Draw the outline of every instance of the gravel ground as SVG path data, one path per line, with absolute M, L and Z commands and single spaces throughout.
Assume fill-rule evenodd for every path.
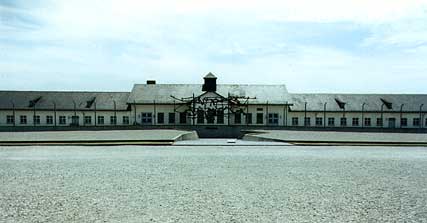
M 0 222 L 230 222 L 427 222 L 427 148 L 347 147 L 300 147 L 288 146 L 232 147 L 228 146 L 196 147 L 187 146 L 153 147 L 124 147 L 0 147 Z
M 278 140 L 289 141 L 306 141 L 329 142 L 379 142 L 377 143 L 385 142 L 400 143 L 404 142 L 419 143 L 427 143 L 427 134 L 407 133 L 390 133 L 368 132 L 345 132 L 323 131 L 302 131 L 280 130 L 261 130 L 257 131 L 263 134 L 248 134 L 253 137 Z
M 49 131 L 27 132 L 0 132 L 0 142 L 27 141 L 85 141 L 102 140 L 106 141 L 123 140 L 149 140 L 153 141 L 158 140 L 172 140 L 184 134 L 191 133 L 186 131 L 172 130 L 116 130 L 112 131 Z

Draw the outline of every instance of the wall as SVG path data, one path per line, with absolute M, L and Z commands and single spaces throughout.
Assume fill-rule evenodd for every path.
M 242 107 L 244 113 L 245 113 L 248 112 L 252 114 L 252 125 L 257 126 L 263 126 L 267 125 L 268 119 L 267 111 L 270 113 L 277 113 L 279 118 L 278 125 L 284 125 L 284 114 L 285 106 L 281 105 L 280 106 L 268 105 L 250 105 L 248 110 L 244 107 Z M 175 111 L 173 105 L 158 105 L 136 105 L 136 119 L 138 124 L 141 124 L 141 113 L 152 113 L 153 121 L 152 119 L 151 125 L 170 125 L 168 122 L 168 113 Z M 231 113 L 229 123 L 231 125 L 247 125 L 246 120 L 244 114 L 241 115 L 241 123 L 239 124 L 235 122 L 234 114 Z M 179 112 L 184 111 L 186 108 L 180 108 L 176 114 L 175 118 L 176 122 L 175 125 L 184 125 L 180 123 L 179 116 Z M 161 124 L 157 122 L 158 113 L 164 113 L 165 123 Z M 263 114 L 263 119 L 261 124 L 257 124 L 256 119 L 257 112 Z M 216 118 L 214 124 L 215 125 L 228 125 L 228 118 L 225 113 L 223 124 L 218 124 Z M 185 125 L 192 125 L 193 121 L 192 121 L 191 117 L 187 117 L 187 121 Z M 195 123 L 197 125 L 212 125 L 208 123 L 205 117 L 204 124 L 198 123 L 196 118 Z M 132 119 L 134 119 L 135 115 L 132 111 Z M 262 108 L 262 111 L 257 110 Z M 134 109 L 134 106 L 131 107 Z
M 70 126 L 72 122 L 72 116 L 77 115 L 79 118 L 79 126 L 94 126 L 95 124 L 95 115 L 93 111 L 56 111 L 56 125 L 59 126 Z M 25 110 L 19 110 L 15 112 L 15 126 L 35 126 L 33 115 L 40 116 L 40 124 L 35 125 L 42 126 L 55 126 L 55 121 L 54 119 L 52 124 L 47 124 L 47 120 L 46 116 L 51 116 L 55 119 L 55 114 L 54 111 L 37 111 Z M 96 116 L 104 116 L 104 125 L 111 125 L 110 120 L 110 116 L 114 116 L 114 111 L 97 111 Z M 7 124 L 7 115 L 13 115 L 13 111 L 0 111 L 0 126 L 13 126 L 13 124 Z M 117 125 L 123 125 L 123 116 L 130 116 L 130 111 L 116 111 L 117 119 Z M 84 124 L 84 116 L 91 116 L 91 124 Z M 27 124 L 20 124 L 20 116 L 26 116 L 27 120 Z M 66 116 L 66 124 L 60 124 L 60 116 Z M 132 124 L 131 120 L 129 124 Z
M 347 119 L 347 127 L 354 128 L 362 127 L 362 112 L 346 112 L 345 116 Z M 326 122 L 326 127 L 340 127 L 340 119 L 344 116 L 343 112 L 326 112 Z M 383 128 L 391 128 L 394 126 L 390 126 L 389 123 L 390 118 L 395 118 L 395 124 L 394 128 L 401 128 L 400 117 L 400 113 L 388 113 L 384 112 L 383 115 Z M 363 115 L 363 119 L 367 118 L 371 118 L 371 126 L 367 126 L 363 123 L 363 128 L 375 128 L 382 127 L 377 125 L 377 118 L 381 118 L 381 112 L 364 112 Z M 297 126 L 304 126 L 304 119 L 305 115 L 304 112 L 289 112 L 288 121 L 288 125 L 292 127 L 292 118 L 297 117 L 299 121 Z M 402 128 L 420 128 L 420 126 L 413 126 L 413 118 L 420 118 L 420 113 L 403 113 L 402 118 L 407 118 L 407 126 L 402 126 Z M 311 121 L 311 127 L 322 127 L 325 123 L 321 126 L 315 126 L 315 118 L 317 117 L 324 118 L 324 112 L 307 112 L 307 117 L 310 117 Z M 328 126 L 328 118 L 331 117 L 335 119 L 335 126 Z M 359 118 L 359 126 L 352 126 L 352 118 Z M 426 124 L 426 117 L 424 113 L 421 120 L 423 128 L 427 127 Z M 321 120 L 324 122 L 325 120 Z
M 276 126 L 273 124 L 268 124 L 268 113 L 274 113 L 278 114 L 278 126 L 294 127 L 292 124 L 292 118 L 297 116 L 299 121 L 297 127 L 304 127 L 304 111 L 285 111 L 285 106 L 281 105 L 268 105 L 250 105 L 248 112 L 252 114 L 252 124 L 248 125 L 243 114 L 241 118 L 241 124 L 235 123 L 235 119 L 234 115 L 230 115 L 230 125 L 235 126 Z M 141 112 L 149 112 L 153 113 L 153 121 L 148 125 L 163 126 L 181 126 L 192 125 L 192 120 L 188 116 L 186 124 L 180 124 L 179 113 L 175 113 L 175 124 L 168 123 L 168 113 L 175 111 L 173 105 L 137 105 L 132 107 L 132 111 L 117 111 L 117 125 L 123 125 L 123 116 L 129 116 L 129 125 L 133 125 L 135 120 L 135 113 L 137 124 L 141 125 Z M 400 113 L 383 112 L 383 126 L 377 126 L 376 119 L 381 117 L 381 112 L 365 112 L 363 115 L 366 118 L 371 118 L 371 126 L 367 126 L 363 124 L 363 128 L 392 128 L 389 123 L 390 118 L 395 118 L 396 122 L 394 128 L 401 128 L 400 118 Z M 340 123 L 340 118 L 344 116 L 342 112 L 327 112 L 325 121 L 323 112 L 307 112 L 307 117 L 311 118 L 311 125 L 305 127 L 313 127 L 324 128 L 324 123 L 320 126 L 315 126 L 315 118 L 318 117 L 322 118 L 322 122 L 326 122 L 326 127 L 336 127 L 341 128 Z M 33 119 L 34 111 L 30 110 L 19 110 L 15 112 L 15 120 L 16 126 L 34 126 Z M 76 114 L 79 118 L 79 126 L 95 126 L 95 116 L 94 111 L 77 111 Z M 347 124 L 346 128 L 362 128 L 362 120 L 362 112 L 346 112 Z M 427 122 L 425 114 L 423 112 L 421 122 L 422 126 L 413 126 L 413 119 L 421 117 L 418 112 L 405 112 L 403 117 L 408 119 L 407 126 L 403 126 L 402 128 L 427 128 L 426 122 Z M 56 118 L 56 122 L 57 126 L 69 126 L 75 111 L 57 111 Z M 36 110 L 36 115 L 40 115 L 40 126 L 51 126 L 46 123 L 46 115 L 54 116 L 54 111 L 40 111 Z M 104 116 L 104 125 L 107 126 L 111 125 L 109 117 L 114 115 L 114 111 L 97 111 L 97 116 Z M 0 114 L 0 126 L 14 126 L 6 123 L 6 117 L 13 114 L 12 110 L 6 111 L 1 109 Z M 164 113 L 164 123 L 160 125 L 157 121 L 158 113 Z M 263 114 L 263 124 L 257 124 L 256 120 L 257 113 Z M 27 115 L 27 124 L 20 124 L 19 120 L 21 115 Z M 84 123 L 84 116 L 92 116 L 92 123 L 88 125 Z M 59 121 L 59 116 L 66 116 L 66 125 L 61 125 Z M 328 126 L 328 120 L 331 116 L 335 119 L 335 126 Z M 352 118 L 359 118 L 359 126 L 353 126 L 352 124 Z M 223 124 L 220 125 L 228 126 L 228 120 L 225 115 Z M 204 124 L 197 124 L 197 119 L 194 125 L 212 125 L 207 123 L 205 118 Z M 247 112 L 246 107 L 243 112 Z M 184 109 L 179 110 L 184 112 Z

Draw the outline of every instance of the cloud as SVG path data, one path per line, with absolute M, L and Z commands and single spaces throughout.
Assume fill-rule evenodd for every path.
M 156 28 L 168 24 L 179 27 L 179 20 L 197 17 L 196 22 L 202 22 L 207 18 L 221 19 L 221 17 L 232 18 L 238 17 L 253 18 L 260 20 L 287 22 L 334 22 L 377 23 L 393 22 L 409 18 L 425 17 L 427 10 L 427 2 L 423 0 L 390 1 L 382 0 L 370 1 L 366 0 L 350 1 L 328 0 L 322 1 L 302 0 L 298 1 L 288 0 L 279 1 L 275 0 L 251 1 L 236 0 L 232 1 L 220 0 L 186 0 L 176 1 L 160 0 L 156 1 L 138 0 L 99 0 L 87 1 L 83 0 L 65 1 L 45 1 L 34 6 L 32 10 L 27 10 L 29 3 L 22 1 L 15 2 L 15 7 L 1 6 L 5 12 L 19 10 L 34 18 L 43 22 L 45 26 L 44 32 L 49 33 L 51 38 L 61 38 L 65 36 L 69 38 L 88 38 L 95 37 L 122 38 L 126 34 L 126 38 L 139 37 L 147 35 L 155 35 Z
M 31 3 L 23 1 L 0 2 L 0 89 L 35 89 L 129 90 L 132 83 L 140 83 L 148 79 L 157 79 L 159 83 L 200 83 L 202 75 L 210 71 L 218 74 L 220 83 L 285 83 L 293 92 L 361 92 L 425 92 L 423 82 L 427 81 L 425 75 L 427 52 L 424 45 L 427 38 L 427 2 L 415 0 L 401 1 L 331 1 L 283 0 L 245 1 L 239 0 L 231 1 L 219 0 L 215 1 L 189 0 L 178 1 L 94 0 L 54 1 L 44 0 Z
M 365 46 L 374 47 L 378 46 L 381 47 L 396 47 L 404 49 L 410 49 L 417 48 L 424 45 L 427 45 L 427 23 L 424 21 L 427 21 L 427 15 L 423 19 L 416 19 L 402 20 L 394 23 L 377 26 L 373 29 L 373 34 L 363 42 Z

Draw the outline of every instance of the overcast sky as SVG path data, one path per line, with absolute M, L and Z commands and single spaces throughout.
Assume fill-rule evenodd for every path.
M 136 0 L 0 0 L 0 90 L 86 90 L 129 91 L 134 83 L 143 83 L 148 79 L 156 79 L 158 83 L 201 83 L 204 75 L 209 72 L 216 74 L 220 83 L 279 84 L 286 84 L 290 92 L 385 93 L 427 93 L 427 0 L 360 0 L 350 1 L 264 0 L 260 1 L 240 0 L 214 0 L 210 1 L 196 0 L 158 0 L 154 1 Z

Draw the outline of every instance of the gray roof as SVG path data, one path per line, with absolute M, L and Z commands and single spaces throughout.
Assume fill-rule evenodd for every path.
M 289 94 L 288 101 L 294 104 L 291 108 L 294 111 L 304 111 L 304 105 L 307 101 L 307 111 L 323 111 L 325 101 L 327 104 L 326 110 L 331 111 L 342 111 L 335 99 L 345 103 L 345 111 L 361 111 L 363 103 L 366 103 L 364 111 L 380 111 L 383 103 L 390 103 L 392 108 L 388 110 L 387 106 L 383 106 L 384 111 L 400 111 L 401 104 L 404 104 L 403 111 L 419 111 L 421 104 L 425 104 L 424 110 L 427 110 L 427 95 L 403 94 Z
M 210 72 L 203 78 L 210 78 L 217 79 L 217 77 L 213 74 Z
M 153 103 L 154 99 L 158 103 L 173 103 L 174 99 L 170 95 L 180 98 L 192 97 L 192 95 L 198 96 L 204 93 L 200 84 L 136 84 L 133 88 L 132 92 L 78 92 L 56 91 L 0 91 L 0 109 L 12 109 L 12 101 L 17 109 L 27 109 L 32 110 L 31 103 L 36 103 L 36 109 L 53 109 L 53 102 L 55 102 L 58 110 L 74 110 L 73 100 L 78 110 L 94 110 L 94 104 L 89 103 L 95 98 L 98 110 L 113 110 L 115 101 L 117 110 L 127 110 L 127 103 Z M 365 111 L 380 111 L 382 104 L 386 103 L 391 106 L 391 110 L 387 106 L 383 106 L 385 111 L 400 111 L 401 104 L 404 104 L 403 111 L 409 111 L 418 112 L 421 104 L 425 104 L 423 111 L 427 111 L 427 95 L 413 94 L 292 94 L 288 93 L 285 85 L 225 85 L 219 84 L 217 87 L 217 93 L 223 96 L 227 97 L 228 93 L 234 96 L 257 97 L 249 102 L 253 104 L 264 104 L 268 101 L 271 104 L 282 104 L 286 102 L 294 105 L 290 107 L 294 111 L 304 111 L 304 103 L 307 102 L 307 111 L 323 111 L 323 106 L 326 101 L 327 105 L 327 111 L 342 111 L 336 100 L 345 103 L 345 111 L 361 111 L 363 103 L 366 103 L 365 107 Z
M 198 96 L 204 93 L 202 90 L 202 85 L 198 84 L 155 84 L 151 85 L 143 84 L 135 84 L 128 99 L 128 103 L 153 103 L 154 99 L 158 103 L 173 103 L 174 100 L 171 95 L 177 98 L 181 98 L 192 97 L 193 95 Z M 287 89 L 285 85 L 234 85 L 218 84 L 216 93 L 217 93 L 227 98 L 229 92 L 231 96 L 257 97 L 249 103 L 264 104 L 268 101 L 270 103 L 284 103 L 288 93 Z
M 116 103 L 116 110 L 126 110 L 127 106 L 126 102 L 129 96 L 129 92 L 78 92 L 56 91 L 0 91 L 0 109 L 12 109 L 13 107 L 12 103 L 14 103 L 16 109 L 28 109 L 32 110 L 34 108 L 30 105 L 36 103 L 36 109 L 53 109 L 53 104 L 55 101 L 57 110 L 74 110 L 74 105 L 73 100 L 76 104 L 77 110 L 94 110 L 94 103 L 91 103 L 95 98 L 97 110 L 114 110 L 114 100 Z

